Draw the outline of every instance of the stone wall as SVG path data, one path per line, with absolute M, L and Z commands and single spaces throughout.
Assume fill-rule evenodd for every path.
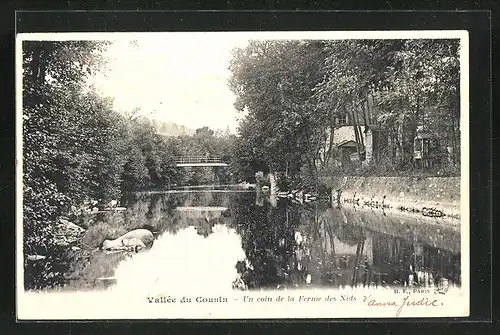
M 460 218 L 460 177 L 348 177 L 330 177 L 323 180 L 324 183 L 332 188 L 332 199 L 337 199 L 341 202 L 349 202 L 354 203 L 360 206 L 377 207 L 391 209 L 398 209 L 404 211 L 422 213 L 423 209 L 434 209 L 442 213 L 446 216 L 456 218 Z

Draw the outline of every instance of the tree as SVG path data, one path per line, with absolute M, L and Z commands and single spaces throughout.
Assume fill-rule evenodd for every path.
M 31 288 L 60 283 L 62 276 L 61 271 L 52 271 L 59 260 L 63 257 L 64 247 L 58 244 L 54 237 L 55 222 L 58 216 L 68 213 L 70 208 L 84 197 L 84 193 L 90 186 L 87 172 L 93 152 L 96 148 L 89 145 L 89 137 L 80 131 L 85 118 L 85 95 L 80 94 L 86 89 L 86 77 L 93 71 L 99 68 L 102 62 L 99 52 L 107 43 L 82 41 L 68 42 L 44 42 L 24 41 L 23 46 L 23 98 L 22 103 L 23 117 L 23 230 L 24 254 L 47 254 L 47 260 L 42 268 L 37 268 L 34 264 L 26 263 L 25 288 Z
M 417 126 L 425 126 L 443 137 L 443 118 L 452 120 L 451 124 L 458 124 L 458 107 L 457 100 L 459 76 L 458 40 L 357 40 L 355 41 L 330 41 L 325 44 L 325 50 L 328 55 L 325 60 L 325 80 L 315 89 L 319 108 L 334 110 L 333 114 L 346 110 L 354 122 L 358 147 L 363 147 L 362 137 L 358 128 L 362 124 L 367 128 L 377 124 L 387 131 L 395 146 L 394 150 L 396 161 L 403 165 L 411 163 L 413 148 L 413 140 L 416 134 Z M 456 138 L 459 129 L 455 128 L 445 137 Z
M 236 96 L 235 107 L 246 114 L 238 130 L 240 135 L 233 151 L 237 153 L 234 164 L 240 178 L 251 175 L 257 167 L 263 165 L 274 171 L 282 171 L 293 180 L 304 179 L 310 184 L 315 182 L 319 173 L 329 167 L 337 151 L 333 142 L 335 132 L 339 125 L 336 120 L 340 115 L 347 114 L 353 128 L 360 158 L 365 150 L 365 133 L 371 129 L 381 131 L 385 137 L 377 149 L 377 160 L 381 153 L 394 169 L 403 169 L 411 166 L 413 158 L 413 142 L 418 128 L 425 128 L 446 141 L 456 155 L 459 150 L 459 75 L 458 40 L 419 40 L 342 40 L 320 41 L 251 41 L 245 49 L 234 49 L 230 69 L 233 74 L 228 84 Z
M 130 155 L 124 167 L 122 186 L 122 192 L 131 192 L 135 191 L 144 190 L 149 186 L 150 178 L 148 169 L 146 166 L 146 159 L 143 153 L 138 146 L 132 146 L 130 149 Z
M 242 144 L 249 144 L 248 149 L 243 155 L 247 161 L 264 162 L 274 171 L 282 171 L 287 175 L 294 176 L 298 174 L 302 165 L 307 165 L 310 169 L 315 170 L 314 149 L 317 145 L 315 135 L 317 127 L 322 121 L 316 112 L 312 91 L 321 79 L 320 69 L 323 61 L 322 42 L 314 41 L 251 41 L 247 48 L 234 50 L 230 68 L 232 73 L 229 85 L 237 97 L 235 107 L 241 111 L 246 110 L 248 114 L 245 121 L 241 124 L 239 130 Z

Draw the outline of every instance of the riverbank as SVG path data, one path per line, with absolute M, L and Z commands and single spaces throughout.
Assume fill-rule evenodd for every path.
M 438 217 L 442 216 L 456 219 L 460 219 L 460 177 L 358 177 L 350 176 L 348 177 L 322 177 L 321 183 L 332 188 L 332 198 L 342 203 L 352 203 L 358 206 L 400 211 Z

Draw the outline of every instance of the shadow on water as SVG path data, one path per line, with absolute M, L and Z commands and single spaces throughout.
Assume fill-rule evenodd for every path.
M 134 228 L 147 227 L 157 235 L 157 243 L 164 243 L 160 236 L 169 236 L 169 241 L 185 238 L 186 234 L 177 234 L 193 228 L 198 235 L 206 239 L 214 233 L 214 225 L 222 225 L 235 232 L 241 240 L 241 256 L 234 255 L 234 274 L 233 289 L 273 289 L 303 287 L 378 286 L 397 286 L 432 287 L 444 279 L 455 285 L 460 285 L 460 233 L 437 223 L 423 223 L 416 218 L 399 216 L 386 216 L 375 213 L 333 208 L 327 203 L 320 202 L 304 206 L 281 200 L 277 202 L 270 201 L 268 196 L 253 192 L 189 192 L 185 193 L 163 194 L 159 193 L 139 194 L 123 200 L 128 211 L 101 216 L 88 223 L 87 242 L 91 244 L 98 227 L 105 226 L 117 235 Z M 112 276 L 116 266 L 116 261 L 110 261 L 107 269 L 95 270 L 106 263 L 104 255 L 94 256 L 77 276 L 89 279 L 99 276 Z M 202 255 L 208 252 L 202 248 L 224 248 L 224 236 L 220 236 L 215 244 L 187 244 L 179 240 L 177 254 L 165 255 L 162 261 L 167 266 L 184 252 L 183 248 L 195 249 L 192 254 Z M 192 274 L 198 260 L 191 259 L 183 264 Z M 199 285 L 203 285 L 207 272 L 199 273 Z M 217 269 L 217 259 L 209 260 L 203 258 L 203 262 L 213 262 L 213 268 Z M 162 249 L 154 246 L 147 252 L 152 253 Z M 182 269 L 177 269 L 177 275 L 182 276 Z M 217 270 L 213 273 L 209 276 L 217 276 Z

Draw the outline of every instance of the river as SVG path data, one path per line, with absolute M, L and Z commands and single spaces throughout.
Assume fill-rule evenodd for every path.
M 167 287 L 176 291 L 199 289 L 217 291 L 234 290 L 277 289 L 376 286 L 398 286 L 431 287 L 443 280 L 460 287 L 460 232 L 439 219 L 432 220 L 414 216 L 351 208 L 338 208 L 326 202 L 313 202 L 306 204 L 293 203 L 287 200 L 271 201 L 268 195 L 259 192 L 212 188 L 143 193 L 132 196 L 123 203 L 128 211 L 95 216 L 89 227 L 88 236 L 97 230 L 93 227 L 149 227 L 157 237 L 151 249 L 135 254 L 105 254 L 101 252 L 91 258 L 81 276 L 93 289 L 115 287 L 126 289 L 141 287 L 150 289 Z

